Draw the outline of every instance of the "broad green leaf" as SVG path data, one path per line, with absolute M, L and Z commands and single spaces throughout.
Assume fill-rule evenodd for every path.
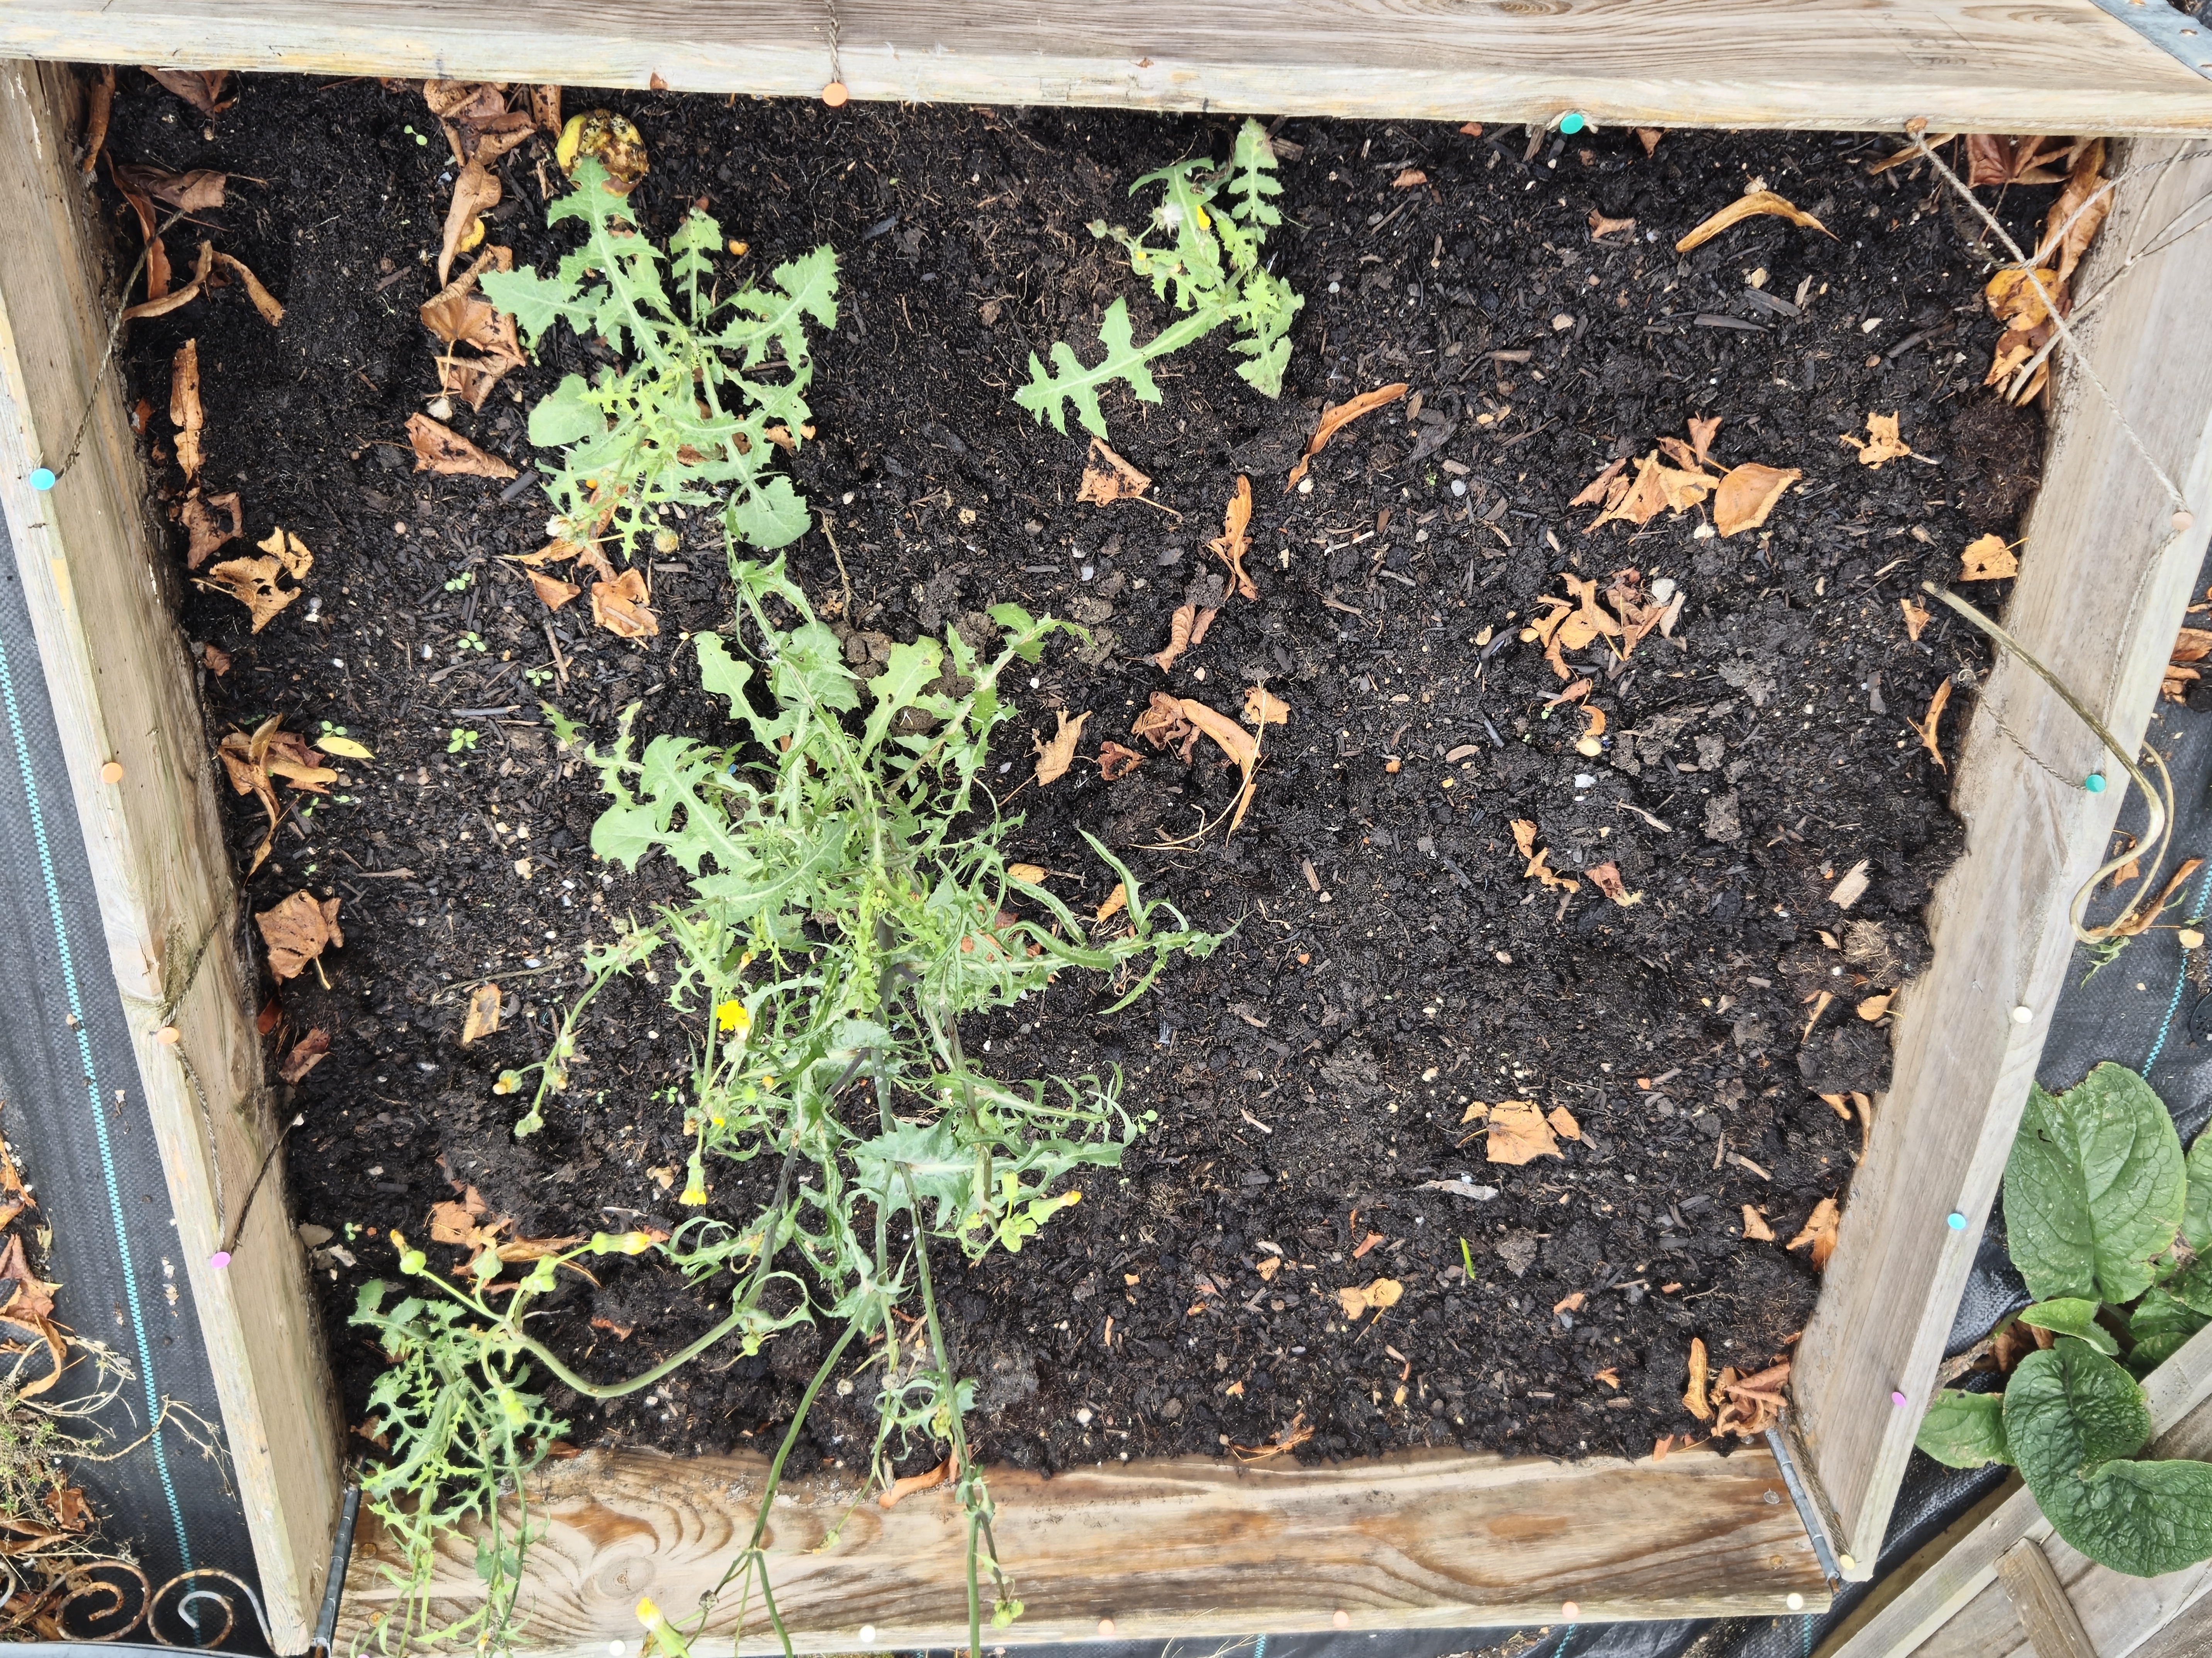
M 726 698 L 732 719 L 750 719 L 751 710 L 744 691 L 752 677 L 752 669 L 748 663 L 732 656 L 718 634 L 708 632 L 696 635 L 695 641 L 701 666 L 702 689 L 709 694 Z
M 938 678 L 942 670 L 943 653 L 937 641 L 925 635 L 910 643 L 894 644 L 881 674 L 866 683 L 873 704 L 861 739 L 860 751 L 863 756 L 872 754 L 884 740 L 891 722 L 901 710 L 914 706 L 923 687 Z
M 2122 1361 L 2128 1370 L 2139 1379 L 2146 1378 L 2191 1341 L 2191 1336 L 2179 1332 L 2170 1332 L 2145 1338 L 2136 1344 Z
M 531 443 L 540 447 L 561 447 L 605 434 L 608 423 L 604 411 L 581 374 L 571 374 L 563 377 L 555 389 L 534 406 L 529 417 L 528 432 Z
M 2081 1553 L 2120 1572 L 2155 1576 L 2212 1556 L 2212 1465 L 2192 1462 L 2136 1462 L 2127 1460 L 2148 1439 L 2152 1424 L 2141 1387 L 2124 1369 L 2079 1341 L 2062 1336 L 2051 1350 L 2027 1356 L 2013 1373 L 2003 1397 L 2003 1420 L 2008 1447 L 2041 1510 L 2062 1538 Z
M 2032 1305 L 2017 1315 L 2021 1323 L 2083 1339 L 2106 1356 L 2117 1356 L 2119 1348 L 2116 1339 L 2096 1321 L 2098 1303 L 2076 1297 L 2063 1297 Z
M 1103 438 L 1108 431 L 1099 404 L 1099 390 L 1118 380 L 1127 381 L 1139 401 L 1158 403 L 1161 396 L 1146 365 L 1149 351 L 1134 345 L 1126 302 L 1117 297 L 1103 317 L 1097 336 L 1105 353 L 1097 366 L 1085 367 L 1066 341 L 1055 342 L 1050 349 L 1054 373 L 1048 373 L 1032 351 L 1030 362 L 1031 380 L 1015 392 L 1015 402 L 1040 420 L 1049 419 L 1055 431 L 1066 433 L 1063 404 L 1073 404 L 1084 428 Z
M 2181 1235 L 2191 1249 L 2200 1254 L 2212 1253 L 2212 1127 L 2199 1133 L 2186 1161 L 2187 1191 Z
M 1922 1422 L 1915 1442 L 1917 1448 L 1938 1461 L 1954 1467 L 1971 1468 L 1993 1462 L 2009 1464 L 2012 1461 L 2006 1440 L 2001 1394 L 1972 1394 L 1948 1389 L 1937 1392 Z
M 2165 1288 L 2188 1309 L 2199 1315 L 2212 1316 L 2212 1253 L 2200 1256 L 2184 1272 L 2168 1282 Z
M 779 474 L 769 477 L 762 488 L 734 493 L 727 507 L 727 523 L 732 534 L 738 540 L 768 551 L 786 546 L 803 537 L 811 526 L 811 518 L 805 500 L 795 492 L 788 478 Z
M 2142 1293 L 2154 1280 L 2152 1260 L 2172 1242 L 2180 1223 L 2185 1192 L 2183 1157 L 2171 1116 L 2148 1084 L 2124 1066 L 2100 1064 L 2080 1084 L 2055 1097 L 2033 1086 L 2003 1177 L 2005 1212 L 2011 1256 L 2039 1301 L 2076 1297 L 2123 1305 Z

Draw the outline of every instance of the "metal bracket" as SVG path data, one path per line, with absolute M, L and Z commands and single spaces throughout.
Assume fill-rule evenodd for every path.
M 2208 80 L 2212 80 L 2212 18 L 2197 18 L 2177 9 L 2166 0 L 2092 0 L 2094 3 L 2188 68 Z

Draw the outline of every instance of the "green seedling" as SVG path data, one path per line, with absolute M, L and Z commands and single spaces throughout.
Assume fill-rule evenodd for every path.
M 459 635 L 455 642 L 456 651 L 465 653 L 471 651 L 484 653 L 488 649 L 488 646 L 481 635 L 473 630 L 467 630 Z
M 1274 155 L 1260 123 L 1248 119 L 1239 131 L 1230 163 L 1217 170 L 1207 160 L 1186 160 L 1137 179 L 1130 194 L 1158 184 L 1164 198 L 1141 235 L 1098 222 L 1088 227 L 1096 238 L 1111 237 L 1128 252 L 1133 273 L 1150 279 L 1155 294 L 1179 315 L 1142 346 L 1135 343 L 1125 300 L 1115 299 L 1098 326 L 1103 360 L 1086 367 L 1065 340 L 1052 345 L 1050 370 L 1031 353 L 1030 381 L 1014 393 L 1018 404 L 1065 433 L 1065 404 L 1073 404 L 1084 428 L 1103 438 L 1108 434 L 1098 394 L 1115 380 L 1126 381 L 1139 401 L 1158 403 L 1161 397 L 1147 366 L 1229 323 L 1236 327 L 1231 349 L 1246 358 L 1237 373 L 1266 397 L 1279 396 L 1291 345 L 1287 334 L 1304 299 L 1261 264 L 1267 231 L 1281 222 Z M 1169 239 L 1164 246 L 1152 244 L 1155 231 Z
M 450 755 L 462 755 L 474 751 L 481 734 L 474 728 L 453 727 L 449 730 L 449 740 L 447 752 Z
M 587 156 L 577 162 L 574 189 L 548 203 L 548 224 L 580 219 L 586 239 L 547 275 L 532 268 L 483 276 L 486 297 L 512 314 L 534 351 L 558 322 L 580 339 L 603 341 L 629 362 L 602 367 L 594 380 L 570 373 L 530 413 L 529 437 L 538 447 L 564 451 L 544 486 L 558 507 L 551 533 L 574 544 L 609 540 L 628 561 L 640 536 L 672 535 L 656 523 L 664 507 L 720 507 L 729 538 L 769 550 L 803 536 L 811 522 L 804 500 L 771 465 L 780 446 L 797 450 L 811 431 L 805 394 L 813 372 L 806 325 L 835 326 L 837 282 L 835 251 L 826 245 L 776 267 L 767 286 L 736 285 L 727 297 L 716 298 L 723 234 L 714 219 L 695 209 L 671 236 L 666 256 L 639 233 L 627 199 L 609 191 L 600 163 Z
M 1467 1281 L 1472 1285 L 1476 1276 L 1469 1246 L 1467 1240 L 1462 1236 L 1458 1239 L 1462 1253 L 1463 1270 Z
M 473 584 L 475 571 L 471 568 L 447 580 L 443 585 L 444 590 L 449 592 L 457 592 L 465 591 Z
M 2001 1394 L 1944 1390 L 1936 1394 L 1917 1432 L 1917 1446 L 1937 1461 L 1965 1468 L 1996 1461 L 2015 1466 L 2053 1528 L 2078 1552 L 2128 1576 L 2154 1576 L 2212 1558 L 2212 1463 L 2134 1460 L 2151 1435 L 2151 1419 L 2140 1381 L 2212 1321 L 2212 1133 L 2201 1134 L 2185 1159 L 2170 1113 L 2143 1078 L 2118 1065 L 2103 1064 L 2075 1087 L 2055 1096 L 2034 1087 L 2003 1177 L 2009 1252 L 2037 1303 L 2017 1315 L 2020 1323 L 2052 1333 L 2052 1345 L 2021 1360 Z
M 856 1350 L 878 1394 L 871 1479 L 885 1485 L 908 1450 L 951 1456 L 966 1539 L 971 1646 L 1019 1613 L 992 1536 L 993 1501 L 964 1435 L 976 1385 L 951 1359 L 933 1287 L 936 1260 L 1015 1251 L 1080 1196 L 1084 1176 L 1114 1169 L 1151 1116 L 1123 1107 L 1118 1072 L 1008 1083 L 980 1069 L 960 1037 L 967 1016 L 1022 1001 L 1078 969 L 1109 975 L 1117 1009 L 1144 993 L 1176 953 L 1208 954 L 1219 941 L 1142 893 L 1133 874 L 1093 840 L 1105 876 L 1123 884 L 1128 931 L 1092 941 L 1088 922 L 1045 889 L 1013 878 L 1002 847 L 1018 820 L 1000 817 L 980 782 L 993 734 L 1013 717 L 1000 684 L 1068 626 L 1000 605 L 993 654 L 958 632 L 895 646 L 877 677 L 862 680 L 779 562 L 732 563 L 739 610 L 734 629 L 695 638 L 703 689 L 727 702 L 731 725 L 714 740 L 661 734 L 635 750 L 630 708 L 610 750 L 584 750 L 612 802 L 592 829 L 592 852 L 628 869 L 665 859 L 689 878 L 689 896 L 584 957 L 587 982 L 536 1063 L 501 1072 L 495 1093 L 531 1098 L 517 1135 L 547 1128 L 572 1089 L 593 1096 L 583 1036 L 594 997 L 616 981 L 649 971 L 695 1032 L 689 1078 L 678 1092 L 646 1102 L 692 1140 L 678 1204 L 695 1213 L 670 1236 L 632 1232 L 540 1260 L 507 1294 L 489 1292 L 501 1266 L 489 1248 L 459 1283 L 402 1258 L 427 1287 L 403 1317 L 364 1300 L 362 1315 L 419 1378 L 391 1386 L 447 1390 L 448 1406 L 386 1426 L 398 1469 L 370 1494 L 404 1519 L 406 1593 L 422 1622 L 439 1527 L 466 1519 L 489 1540 L 483 1563 L 494 1601 L 471 1634 L 496 1649 L 512 1638 L 514 1573 L 503 1550 L 526 1543 L 527 1522 L 485 1530 L 477 1461 L 437 1449 L 453 1421 L 477 1423 L 471 1450 L 514 1473 L 551 1432 L 534 1388 L 547 1376 L 593 1399 L 634 1392 L 714 1349 L 749 1353 L 801 1322 L 836 1331 L 772 1465 L 748 1539 L 683 1630 L 665 1620 L 653 1638 L 665 1653 L 696 1639 L 723 1594 L 738 1592 L 741 1627 L 754 1592 L 781 1634 L 768 1573 L 767 1522 L 782 1467 L 819 1390 Z M 683 1351 L 638 1378 L 598 1383 L 541 1342 L 525 1322 L 566 1260 L 592 1251 L 656 1254 L 728 1301 L 726 1318 Z M 716 1189 L 725 1169 L 763 1158 L 778 1169 L 772 1197 L 727 1212 Z M 515 1411 L 533 1439 L 502 1438 Z M 546 708 L 564 743 L 580 735 Z

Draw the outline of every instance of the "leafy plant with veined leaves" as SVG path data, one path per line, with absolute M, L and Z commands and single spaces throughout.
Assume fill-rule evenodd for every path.
M 1065 340 L 1052 344 L 1050 370 L 1031 353 L 1030 382 L 1015 392 L 1017 404 L 1064 433 L 1066 404 L 1073 404 L 1084 428 L 1102 438 L 1108 433 L 1098 396 L 1113 381 L 1126 381 L 1139 401 L 1158 403 L 1161 396 L 1147 366 L 1229 323 L 1237 332 L 1231 349 L 1247 358 L 1236 372 L 1267 398 L 1279 396 L 1291 349 L 1288 331 L 1304 301 L 1285 280 L 1275 277 L 1261 262 L 1267 232 L 1281 222 L 1275 157 L 1264 128 L 1249 118 L 1238 132 L 1230 163 L 1217 169 L 1208 159 L 1187 159 L 1137 179 L 1130 194 L 1158 184 L 1164 195 L 1149 227 L 1137 234 L 1097 221 L 1089 227 L 1095 238 L 1112 238 L 1128 252 L 1133 274 L 1150 278 L 1154 294 L 1178 314 L 1143 345 L 1135 343 L 1126 301 L 1116 297 L 1098 325 L 1102 361 L 1087 367 Z M 1155 246 L 1151 239 L 1156 231 L 1166 234 L 1167 245 Z
M 511 313 L 534 352 L 557 323 L 582 340 L 601 340 L 627 365 L 608 364 L 592 380 L 572 372 L 531 410 L 528 430 L 532 445 L 566 451 L 545 484 L 558 509 L 552 533 L 573 545 L 608 539 L 629 559 L 640 535 L 673 537 L 660 519 L 669 508 L 720 506 L 730 537 L 766 550 L 796 541 L 811 523 L 805 501 L 772 464 L 779 446 L 796 451 L 811 431 L 805 392 L 813 372 L 806 326 L 835 327 L 837 283 L 836 252 L 827 245 L 776 267 L 766 285 L 732 282 L 722 296 L 724 234 L 714 218 L 695 208 L 672 234 L 665 256 L 639 232 L 627 197 L 610 189 L 601 163 L 586 155 L 576 163 L 574 189 L 548 203 L 548 225 L 580 219 L 586 238 L 546 275 L 532 267 L 482 276 L 486 298 Z
M 858 1340 L 868 1351 L 853 1376 L 875 1372 L 872 1479 L 888 1486 L 896 1460 L 920 1448 L 947 1463 L 968 1528 L 970 1643 L 981 1643 L 983 1570 L 992 1576 L 991 1621 L 1003 1626 L 1021 1609 L 997 1561 L 989 1493 L 964 1436 L 975 1386 L 951 1361 L 933 1285 L 933 1246 L 974 1259 L 1023 1244 L 1081 1194 L 1067 1180 L 1114 1166 L 1147 1121 L 1122 1106 L 1118 1072 L 1008 1084 L 979 1068 L 960 1035 L 963 1016 L 1024 1000 L 1071 969 L 1114 975 L 1121 1007 L 1144 992 L 1176 953 L 1207 954 L 1218 941 L 1142 895 L 1132 872 L 1092 841 L 1126 894 L 1125 922 L 1087 923 L 1042 886 L 1014 875 L 1001 848 L 1014 827 L 978 786 L 993 734 L 1012 716 L 999 683 L 1067 625 L 1002 605 L 989 614 L 1004 639 L 988 658 L 961 632 L 895 646 L 874 677 L 863 679 L 778 562 L 734 562 L 738 627 L 695 640 L 705 689 L 727 701 L 733 731 L 720 740 L 660 734 L 635 752 L 627 714 L 613 748 L 589 755 L 612 802 L 592 829 L 592 850 L 628 867 L 665 856 L 690 878 L 690 895 L 586 959 L 587 983 L 536 1066 L 502 1073 L 497 1092 L 535 1087 L 517 1134 L 538 1133 L 588 1060 L 592 999 L 624 975 L 654 970 L 697 1029 L 682 1121 L 693 1145 L 679 1203 L 700 1212 L 669 1236 L 639 1231 L 549 1253 L 512 1285 L 489 1242 L 455 1286 L 396 1237 L 403 1270 L 442 1289 L 384 1314 L 365 1291 L 360 1315 L 399 1361 L 374 1398 L 396 1461 L 369 1496 L 424 1515 L 404 1536 L 419 1600 L 439 1529 L 465 1520 L 490 1539 L 480 1558 L 496 1603 L 477 1636 L 506 1640 L 527 1526 L 501 1532 L 491 1511 L 556 1431 L 534 1391 L 546 1376 L 593 1399 L 632 1393 L 726 1342 L 749 1354 L 800 1322 L 837 1328 L 771 1467 L 752 1533 L 689 1631 L 643 1607 L 648 1634 L 667 1653 L 683 1653 L 733 1584 L 743 1629 L 755 1589 L 780 1634 L 764 1541 L 777 1479 L 815 1398 Z M 593 1252 L 659 1255 L 696 1284 L 726 1288 L 730 1310 L 720 1325 L 642 1376 L 593 1383 L 526 1328 L 530 1310 L 569 1263 Z M 763 1157 L 779 1166 L 770 1197 L 714 1213 L 724 1169 Z
M 2135 1460 L 2153 1429 L 2139 1376 L 2147 1375 L 2212 1321 L 2212 1133 L 2201 1134 L 2186 1158 L 2167 1108 L 2141 1076 L 2115 1064 L 2101 1064 L 2075 1087 L 2055 1096 L 2034 1087 L 2003 1177 L 2008 1250 L 2036 1302 L 2016 1315 L 2018 1323 L 2048 1337 L 2012 1370 L 2001 1393 L 1939 1391 L 1918 1429 L 1918 1447 L 1949 1466 L 2014 1465 L 2057 1533 L 2082 1554 L 2124 1573 L 2150 1577 L 2212 1557 L 2212 1463 Z

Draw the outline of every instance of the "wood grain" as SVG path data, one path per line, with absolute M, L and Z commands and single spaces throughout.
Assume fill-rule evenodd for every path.
M 0 494 L 67 760 L 75 810 L 83 829 L 115 981 L 120 989 L 271 1620 L 280 1650 L 305 1647 L 327 1560 L 339 1489 L 337 1430 L 320 1338 L 276 1169 L 270 1174 L 228 1270 L 209 1266 L 224 1228 L 215 1193 L 240 1200 L 274 1133 L 237 931 L 239 906 L 217 817 L 199 708 L 147 519 L 145 477 L 112 374 L 94 386 L 110 324 L 86 187 L 72 155 L 74 84 L 65 70 L 0 60 L 0 218 L 9 240 L 0 266 Z M 63 473 L 53 490 L 36 495 L 25 480 L 40 463 Z M 81 415 L 91 412 L 76 460 L 62 466 Z M 123 767 L 119 783 L 101 780 L 109 760 Z M 179 1034 L 173 1045 L 155 1038 L 165 1023 Z
M 1994 1568 L 1998 1582 L 2026 1633 L 2033 1658 L 2099 1658 L 2048 1557 L 2037 1543 L 2023 1538 L 1998 1558 Z
M 1937 885 L 1929 912 L 1932 965 L 1901 999 L 1893 1085 L 1877 1104 L 1867 1151 L 1849 1189 L 1834 1254 L 1793 1376 L 1793 1432 L 1847 1576 L 1863 1575 L 1875 1556 L 2013 1138 L 2073 949 L 2068 903 L 2101 858 L 2122 790 L 2091 795 L 2065 780 L 2118 769 L 2094 738 L 2034 674 L 2006 654 L 1960 720 L 1954 807 L 1967 827 L 1966 852 Z M 2081 334 L 2107 387 L 2195 510 L 2191 530 L 2172 528 L 2173 507 L 2097 393 L 2077 372 L 2063 373 L 2051 444 L 2005 624 L 2130 745 L 2140 743 L 2212 528 L 2212 307 L 2205 305 L 2203 252 L 2186 243 L 2136 265 Z M 2212 187 L 2212 159 L 2182 160 L 2179 143 L 2148 139 L 2132 145 L 2128 163 L 2162 164 L 2118 189 L 2117 204 L 2079 278 L 2084 293 Z M 1947 1227 L 1952 1212 L 1969 1218 L 1964 1231 Z
M 1357 1630 L 1553 1622 L 1571 1599 L 1580 1622 L 1782 1613 L 1793 1593 L 1815 1611 L 1827 1605 L 1827 1588 L 1771 1455 L 1750 1448 L 1726 1459 L 1701 1451 L 1634 1463 L 1604 1459 L 1573 1465 L 1453 1454 L 1329 1467 L 1247 1467 L 1203 1460 L 1103 1466 L 1046 1478 L 1010 1471 L 994 1475 L 997 1539 L 1026 1612 L 992 1643 L 1030 1644 L 1091 1637 L 1106 1617 L 1123 1639 L 1328 1630 L 1341 1608 Z M 637 1637 L 635 1600 L 648 1592 L 672 1617 L 693 1609 L 750 1527 L 763 1465 L 753 1458 L 668 1459 L 595 1450 L 534 1480 L 532 1511 L 550 1530 L 530 1556 L 525 1647 L 534 1654 L 603 1655 L 610 1640 Z M 874 1625 L 878 1646 L 943 1649 L 966 1645 L 962 1528 L 948 1494 L 911 1497 L 888 1512 L 861 1498 L 857 1481 L 836 1475 L 779 1495 L 772 1545 L 776 1598 L 801 1651 L 854 1651 L 861 1625 Z M 344 1619 L 355 1635 L 392 1601 L 370 1537 L 349 1576 Z M 480 1592 L 469 1543 L 457 1539 L 442 1561 L 437 1587 L 456 1608 Z M 743 1649 L 774 1649 L 756 1600 Z M 714 1637 L 732 1633 L 734 1600 L 708 1625 Z
M 2039 1658 L 2012 1600 L 1998 1580 L 1998 1564 L 2008 1551 L 2025 1541 L 2040 1547 L 2099 1658 L 2124 1658 L 2166 1627 L 2203 1622 L 2212 1591 L 2212 1564 L 2148 1580 L 2126 1576 L 2089 1561 L 2057 1538 L 2027 1491 L 2017 1485 L 1995 1511 L 1968 1515 L 1918 1555 L 1881 1586 L 1890 1597 L 1868 1617 L 1856 1613 L 1820 1647 L 1821 1658 Z M 2212 1327 L 2200 1333 L 2144 1383 L 2155 1435 L 2144 1456 L 2212 1460 Z
M 1551 123 L 1571 109 L 1600 124 L 1879 129 L 1923 116 L 1940 131 L 2196 131 L 2212 126 L 2212 86 L 2086 0 L 1209 0 L 1097 4 L 1092 0 L 841 0 L 834 66 L 829 5 L 780 0 L 552 0 L 527 7 L 470 0 L 61 0 L 9 7 L 0 20 L 0 52 L 87 61 L 341 74 L 424 75 L 601 86 L 810 96 L 836 77 L 858 98 Z

